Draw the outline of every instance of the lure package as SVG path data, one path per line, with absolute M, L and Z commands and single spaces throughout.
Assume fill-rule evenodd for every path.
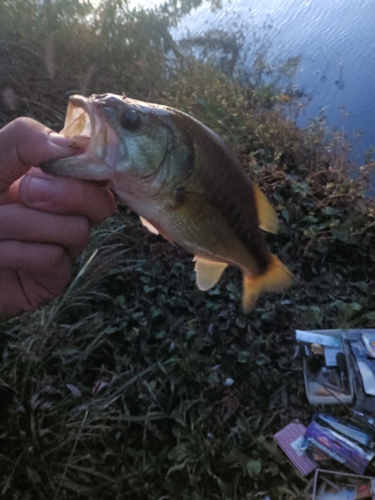
M 304 444 L 311 458 L 318 461 L 325 460 L 330 458 L 344 465 L 353 471 L 358 474 L 363 474 L 365 470 L 375 454 L 371 447 L 373 445 L 371 433 L 354 424 L 337 418 L 331 415 L 317 413 L 314 418 L 307 428 L 304 437 Z
M 275 440 L 287 456 L 292 463 L 298 470 L 301 474 L 305 476 L 312 472 L 317 467 L 316 463 L 307 456 L 305 452 L 306 450 L 301 448 L 301 444 L 305 441 L 303 437 L 306 431 L 306 427 L 299 422 L 292 422 L 278 432 L 274 436 Z

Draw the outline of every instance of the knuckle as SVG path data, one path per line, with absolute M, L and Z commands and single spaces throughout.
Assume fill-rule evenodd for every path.
M 90 233 L 90 225 L 89 221 L 86 217 L 80 216 L 79 217 L 79 232 L 81 236 L 81 238 L 85 241 L 87 241 L 89 237 Z
M 49 269 L 58 269 L 66 264 L 67 256 L 65 251 L 62 246 L 58 245 L 50 245 L 49 257 L 46 263 Z
M 82 251 L 87 245 L 89 240 L 90 232 L 90 222 L 86 217 L 82 216 L 75 216 L 75 229 L 73 234 L 72 243 L 73 248 L 78 252 Z
M 26 117 L 16 117 L 10 124 L 10 125 L 13 129 L 14 133 L 22 135 L 29 131 L 30 125 L 34 125 L 36 122 L 30 118 Z
M 50 274 L 52 271 L 55 278 L 53 282 L 53 288 L 52 292 L 55 296 L 59 294 L 65 289 L 71 278 L 72 272 L 72 265 L 71 261 L 63 247 L 56 245 L 50 247 L 50 258 L 48 264 Z
M 100 215 L 101 217 L 99 222 L 101 222 L 108 218 L 114 213 L 116 209 L 116 205 L 114 197 L 110 190 L 103 188 L 103 202 L 102 207 L 103 207 Z

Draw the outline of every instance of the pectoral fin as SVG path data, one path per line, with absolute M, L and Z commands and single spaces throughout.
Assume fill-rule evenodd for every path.
M 213 261 L 196 256 L 194 259 L 195 261 L 195 265 L 194 269 L 196 273 L 196 279 L 197 285 L 200 290 L 206 291 L 215 286 L 228 264 Z
M 159 231 L 148 221 L 141 216 L 140 215 L 140 220 L 143 226 L 147 228 L 151 233 L 158 235 L 159 233 Z
M 275 233 L 277 232 L 278 222 L 277 215 L 275 211 L 264 194 L 257 185 L 253 184 L 254 192 L 258 213 L 259 227 L 268 232 Z
M 292 281 L 292 273 L 287 268 L 275 255 L 271 255 L 271 260 L 268 268 L 265 274 L 258 276 L 249 276 L 244 273 L 243 280 L 243 298 L 242 296 L 243 309 L 245 313 L 250 311 L 253 307 L 259 295 L 265 291 L 281 291 L 291 285 Z

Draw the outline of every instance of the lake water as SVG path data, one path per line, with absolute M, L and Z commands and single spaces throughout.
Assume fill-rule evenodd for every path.
M 298 119 L 298 124 L 304 126 L 308 118 L 315 118 L 323 111 L 329 125 L 335 126 L 345 133 L 353 146 L 353 158 L 359 163 L 363 160 L 365 151 L 375 145 L 375 0 L 233 0 L 229 1 L 223 0 L 223 9 L 211 13 L 206 3 L 185 18 L 174 34 L 178 38 L 188 30 L 194 35 L 213 28 L 235 29 L 235 22 L 245 27 L 247 40 L 244 47 L 244 58 L 246 62 L 246 51 L 251 54 L 254 27 L 257 33 L 266 32 L 270 43 L 269 54 L 271 58 L 285 59 L 291 56 L 301 55 L 301 62 L 294 82 L 308 94 L 313 93 L 313 98 L 305 111 Z M 264 28 L 265 23 L 272 26 L 268 31 Z M 358 137 L 357 131 L 362 131 L 362 136 Z

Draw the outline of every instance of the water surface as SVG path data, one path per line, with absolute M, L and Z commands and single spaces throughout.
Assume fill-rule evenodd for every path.
M 198 34 L 214 28 L 236 29 L 235 24 L 245 26 L 247 42 L 244 47 L 244 62 L 251 65 L 252 55 L 253 31 L 266 33 L 265 24 L 272 26 L 267 35 L 270 45 L 269 54 L 270 58 L 285 59 L 291 56 L 301 55 L 301 62 L 294 82 L 307 93 L 312 93 L 314 97 L 306 110 L 298 119 L 299 125 L 304 126 L 308 118 L 315 118 L 321 113 L 325 114 L 329 125 L 335 126 L 346 134 L 353 146 L 354 156 L 359 163 L 363 160 L 364 152 L 375 144 L 375 0 L 354 1 L 350 0 L 224 0 L 222 9 L 214 13 L 210 12 L 207 2 L 198 8 L 183 21 L 175 34 L 180 37 L 187 29 L 192 34 Z M 362 131 L 362 137 L 358 137 L 357 131 Z

